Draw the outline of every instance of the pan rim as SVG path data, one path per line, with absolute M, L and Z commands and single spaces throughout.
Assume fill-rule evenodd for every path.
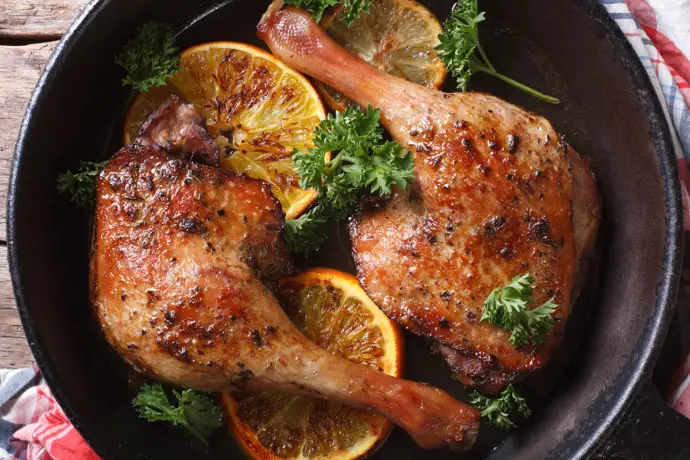
M 643 390 L 650 377 L 660 353 L 672 319 L 681 273 L 683 246 L 683 209 L 680 180 L 677 167 L 675 149 L 673 143 L 669 124 L 652 82 L 633 48 L 622 31 L 610 16 L 599 0 L 583 0 L 583 4 L 592 20 L 597 20 L 598 26 L 604 29 L 608 38 L 613 37 L 611 43 L 624 61 L 635 86 L 645 93 L 637 95 L 653 108 L 647 117 L 657 136 L 655 148 L 664 185 L 666 234 L 662 269 L 656 287 L 656 301 L 653 313 L 642 334 L 631 349 L 639 346 L 642 350 L 622 392 L 618 394 L 604 416 L 583 443 L 571 456 L 573 460 L 585 459 L 594 453 L 597 447 L 608 438 L 616 427 L 615 423 L 623 418 L 639 393 Z
M 27 105 L 13 155 L 8 189 L 6 229 L 7 233 L 8 261 L 13 290 L 22 326 L 36 363 L 55 400 L 84 439 L 96 452 L 103 452 L 105 446 L 99 440 L 92 429 L 82 422 L 82 417 L 72 409 L 55 375 L 55 365 L 44 355 L 45 345 L 33 324 L 33 320 L 26 303 L 23 293 L 25 289 L 21 273 L 21 250 L 18 246 L 16 230 L 16 197 L 20 186 L 18 178 L 22 167 L 22 156 L 28 135 L 31 130 L 34 110 L 51 86 L 52 75 L 68 55 L 63 52 L 70 44 L 79 40 L 79 33 L 109 0 L 90 0 L 65 33 L 54 49 L 39 79 Z
M 669 125 L 652 83 L 629 42 L 598 0 L 580 0 L 591 20 L 598 22 L 597 27 L 603 28 L 628 70 L 634 86 L 642 90 L 637 96 L 650 107 L 649 121 L 657 137 L 655 148 L 664 185 L 666 227 L 664 257 L 656 291 L 656 302 L 648 323 L 634 345 L 640 347 L 640 355 L 622 392 L 618 394 L 602 418 L 570 458 L 577 459 L 586 458 L 611 434 L 617 420 L 621 419 L 647 381 L 658 357 L 672 318 L 681 269 L 683 240 L 682 201 L 675 154 Z M 44 354 L 45 346 L 35 327 L 23 294 L 25 290 L 22 273 L 21 250 L 17 242 L 16 225 L 17 215 L 16 206 L 23 155 L 29 134 L 32 130 L 34 111 L 51 88 L 53 76 L 69 53 L 69 48 L 81 38 L 81 33 L 111 0 L 91 0 L 72 24 L 54 50 L 31 96 L 21 126 L 13 157 L 8 191 L 7 208 L 8 261 L 14 293 L 23 328 L 35 359 L 56 400 L 87 442 L 98 452 L 104 452 L 106 447 L 92 427 L 87 426 L 68 402 L 55 374 L 55 364 Z

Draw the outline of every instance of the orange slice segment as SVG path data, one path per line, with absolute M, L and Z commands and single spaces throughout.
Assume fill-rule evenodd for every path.
M 433 48 L 439 43 L 438 36 L 442 31 L 442 27 L 435 15 L 414 0 L 372 0 L 369 14 L 363 13 L 348 27 L 342 19 L 342 6 L 336 7 L 322 19 L 321 24 L 328 33 L 339 43 L 354 54 L 381 70 L 396 76 L 430 88 L 440 88 L 446 77 L 446 69 Z M 316 87 L 326 102 L 333 110 L 344 111 L 351 102 L 343 95 L 327 85 L 317 82 Z
M 362 458 L 371 453 L 384 441 L 393 425 L 381 416 L 336 403 L 305 396 L 267 392 L 245 392 L 223 393 L 221 400 L 227 414 L 231 431 L 246 453 L 253 459 L 337 459 L 344 460 Z M 354 276 L 334 270 L 318 268 L 309 270 L 299 275 L 281 281 L 279 297 L 289 317 L 308 338 L 321 347 L 336 355 L 374 367 L 392 376 L 400 376 L 402 372 L 403 341 L 397 326 L 382 313 L 363 291 Z
M 125 120 L 124 141 L 130 143 L 142 122 L 170 93 L 175 93 L 196 106 L 221 150 L 221 167 L 269 182 L 275 195 L 281 203 L 288 219 L 296 218 L 316 199 L 316 191 L 300 189 L 291 158 L 293 150 L 312 147 L 312 131 L 325 116 L 323 104 L 313 86 L 302 76 L 265 51 L 247 44 L 231 42 L 212 42 L 185 49 L 180 55 L 180 71 L 170 78 L 166 86 L 152 89 L 136 98 L 129 110 Z

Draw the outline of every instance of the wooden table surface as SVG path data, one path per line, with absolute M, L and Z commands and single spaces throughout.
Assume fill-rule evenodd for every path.
M 0 369 L 32 366 L 33 359 L 24 335 L 17 312 L 7 263 L 6 216 L 6 200 L 12 156 L 25 107 L 51 53 L 61 36 L 81 10 L 88 0 L 0 0 Z

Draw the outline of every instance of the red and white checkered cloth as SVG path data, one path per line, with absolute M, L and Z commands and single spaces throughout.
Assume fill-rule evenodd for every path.
M 53 397 L 48 387 L 43 381 L 37 368 L 15 370 L 0 370 L 0 460 L 100 460 L 72 425 Z
M 690 62 L 690 0 L 600 0 L 628 38 L 644 65 L 665 107 L 668 120 L 675 129 L 673 136 L 683 187 L 685 229 L 690 231 L 690 197 L 687 191 L 690 184 L 690 171 L 686 157 L 690 152 Z M 0 370 L 0 460 L 99 460 L 97 456 L 72 426 L 35 369 Z M 679 371 L 678 386 L 670 391 L 669 404 L 690 418 L 690 355 Z M 690 270 L 685 270 L 683 288 L 690 295 Z
M 688 186 L 690 180 L 688 159 L 690 155 L 690 59 L 690 0 L 600 0 L 624 33 L 634 48 L 654 85 L 658 95 L 665 103 L 665 110 L 668 121 L 676 130 L 672 133 L 680 175 L 683 185 L 684 215 L 685 229 L 690 231 L 690 220 Z
M 674 140 L 683 190 L 684 212 L 684 221 L 686 232 L 686 242 L 690 241 L 690 197 L 688 193 L 690 186 L 689 162 L 690 152 L 690 53 L 690 0 L 602 0 L 609 12 L 624 32 L 635 49 L 653 81 L 660 97 L 666 102 L 667 116 L 675 128 Z M 690 419 L 690 354 L 676 374 L 676 379 L 668 395 L 668 404 Z M 686 302 L 690 297 L 690 260 L 686 257 L 680 289 L 679 301 Z M 679 305 L 680 308 L 688 308 L 688 305 Z

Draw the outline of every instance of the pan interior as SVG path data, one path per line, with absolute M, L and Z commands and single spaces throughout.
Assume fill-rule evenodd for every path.
M 488 20 L 482 26 L 482 43 L 495 66 L 513 77 L 561 98 L 563 103 L 552 107 L 480 74 L 472 80 L 472 89 L 491 93 L 546 116 L 580 153 L 591 158 L 604 202 L 604 219 L 598 246 L 600 251 L 575 310 L 564 347 L 548 369 L 524 386 L 536 415 L 510 437 L 484 429 L 474 452 L 462 458 L 566 458 L 582 454 L 610 422 L 617 406 L 655 356 L 649 352 L 660 344 L 665 328 L 678 267 L 679 200 L 667 129 L 646 76 L 619 34 L 596 1 L 564 0 L 533 0 L 521 2 L 483 1 Z M 120 84 L 122 75 L 111 60 L 121 46 L 146 19 L 171 22 L 178 31 L 181 47 L 212 40 L 242 41 L 262 46 L 253 29 L 268 3 L 264 1 L 184 2 L 113 0 L 92 4 L 66 38 L 32 102 L 30 118 L 26 119 L 15 160 L 10 201 L 10 255 L 20 311 L 36 358 L 62 406 L 103 458 L 239 458 L 241 454 L 229 435 L 216 436 L 209 451 L 167 425 L 144 423 L 130 407 L 129 370 L 106 344 L 94 320 L 88 301 L 87 270 L 89 215 L 74 208 L 56 192 L 55 176 L 84 159 L 100 159 L 112 155 L 120 146 L 121 120 L 131 95 Z M 437 385 L 464 400 L 461 384 L 450 380 L 440 358 L 429 355 L 424 341 L 407 335 L 407 377 Z M 402 459 L 456 459 L 452 452 L 423 452 L 400 430 L 396 430 L 375 457 Z M 334 226 L 329 242 L 320 253 L 307 263 L 353 271 L 346 234 L 341 226 Z M 442 19 L 450 12 L 452 0 L 429 0 L 424 3 Z

